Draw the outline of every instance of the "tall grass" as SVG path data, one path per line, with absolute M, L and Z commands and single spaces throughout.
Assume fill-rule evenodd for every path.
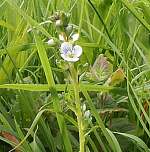
M 0 0 L 0 108 L 0 152 L 10 151 L 37 152 L 60 152 L 74 152 L 78 151 L 83 152 L 97 152 L 102 151 L 107 152 L 111 151 L 116 152 L 126 152 L 149 151 L 150 140 L 150 133 L 149 129 L 150 121 L 150 69 L 150 19 L 150 0 L 117 0 L 28 0 L 24 1 L 20 0 Z M 83 51 L 82 55 L 79 61 L 73 64 L 64 61 L 60 55 L 60 50 L 59 31 L 51 20 L 51 16 L 59 11 L 70 13 L 69 24 L 74 27 L 74 32 L 79 32 L 80 38 L 76 43 L 82 47 Z M 100 58 L 104 59 L 110 66 L 109 71 L 100 71 L 102 67 Z M 55 41 L 55 45 L 48 45 L 47 42 L 50 38 Z M 96 76 L 93 72 L 98 66 L 98 72 Z

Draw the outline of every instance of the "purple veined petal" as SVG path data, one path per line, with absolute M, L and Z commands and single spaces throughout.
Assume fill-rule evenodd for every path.
M 82 47 L 78 46 L 80 45 L 76 45 L 73 47 L 73 51 L 72 52 L 74 53 L 76 57 L 80 57 L 82 53 Z
M 60 52 L 63 54 L 67 54 L 68 52 L 72 52 L 72 47 L 73 47 L 71 43 L 67 42 L 63 42 L 61 45 Z
M 66 61 L 71 62 L 76 62 L 80 59 L 77 57 L 70 58 L 69 56 L 62 54 L 61 53 L 61 57 Z

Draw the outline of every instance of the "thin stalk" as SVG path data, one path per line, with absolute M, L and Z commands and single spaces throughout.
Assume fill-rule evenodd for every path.
M 73 64 L 70 64 L 70 69 L 72 81 L 74 89 L 75 99 L 76 109 L 76 113 L 75 113 L 77 118 L 79 133 L 79 138 L 80 148 L 80 152 L 84 152 L 85 150 L 85 142 L 84 129 L 84 125 L 82 119 L 83 121 L 83 117 L 81 109 L 81 105 L 79 93 L 80 92 L 78 78 L 78 74 L 76 70 L 75 69 Z
M 83 19 L 83 16 L 85 4 L 85 0 L 82 0 L 81 3 L 81 12 L 79 26 L 78 32 L 80 35 L 81 31 Z

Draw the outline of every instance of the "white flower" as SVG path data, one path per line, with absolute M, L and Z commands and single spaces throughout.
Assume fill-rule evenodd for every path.
M 61 34 L 59 34 L 59 40 L 64 42 L 65 40 L 64 36 L 61 32 Z
M 83 104 L 82 109 L 84 111 L 86 111 L 86 106 L 87 105 Z
M 62 25 L 62 21 L 60 20 L 56 20 L 56 26 L 61 26 Z
M 71 37 L 73 41 L 74 42 L 78 40 L 79 38 L 79 33 L 75 33 L 77 34 L 73 34 Z
M 48 40 L 47 44 L 50 45 L 54 45 L 55 43 L 53 39 L 49 39 L 51 40 Z
M 70 38 L 69 41 L 73 41 L 74 42 L 78 40 L 79 38 L 79 33 L 76 33 L 70 36 L 71 40 Z M 64 33 L 60 33 L 62 34 L 59 34 L 59 40 L 65 42 L 67 39 Z
M 65 60 L 69 62 L 74 62 L 78 61 L 80 56 L 81 56 L 82 52 L 82 48 L 78 45 L 75 45 L 75 46 L 69 42 L 63 42 L 61 45 L 60 51 L 61 53 L 61 57 Z
M 90 111 L 91 110 L 87 110 L 86 112 L 85 110 L 84 116 L 85 120 L 89 121 L 88 122 L 89 124 L 92 120 L 92 117 Z
M 86 112 L 85 110 L 84 117 L 88 119 L 89 117 L 90 119 L 91 112 L 90 114 L 90 110 L 87 110 Z

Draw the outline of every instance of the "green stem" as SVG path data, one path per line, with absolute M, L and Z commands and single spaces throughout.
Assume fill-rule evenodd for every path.
M 74 88 L 75 97 L 76 111 L 77 121 L 78 123 L 79 135 L 80 151 L 80 152 L 84 152 L 85 150 L 84 151 L 85 146 L 85 142 L 84 129 L 84 125 L 82 119 L 83 121 L 83 117 L 81 109 L 81 105 L 79 93 L 80 92 L 78 78 L 78 74 L 73 65 L 70 64 L 70 69 L 72 80 L 72 81 Z
M 78 124 L 79 132 L 79 136 L 80 148 L 80 152 L 84 152 L 84 141 L 85 143 L 84 131 L 83 120 L 82 122 L 83 118 L 81 108 L 81 106 L 79 94 L 79 86 L 80 85 L 76 84 L 74 86 L 75 95 L 76 107 L 76 113 Z

